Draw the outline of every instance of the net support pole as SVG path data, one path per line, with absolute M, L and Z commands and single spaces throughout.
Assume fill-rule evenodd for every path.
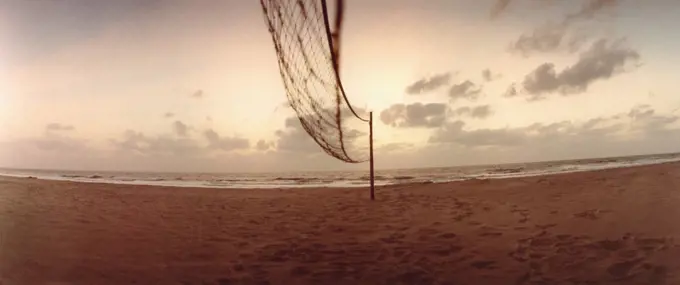
M 370 144 L 369 142 L 370 152 L 370 196 L 371 200 L 375 200 L 374 187 L 374 166 L 373 145 L 373 119 L 372 112 L 373 111 L 369 112 L 369 136 Z

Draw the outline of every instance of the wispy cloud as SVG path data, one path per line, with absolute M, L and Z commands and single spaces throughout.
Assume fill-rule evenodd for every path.
M 200 90 L 197 90 L 191 94 L 191 97 L 198 99 L 203 98 L 204 96 L 204 91 L 199 89 Z
M 443 73 L 441 74 L 437 74 L 427 78 L 423 78 L 417 81 L 410 85 L 406 89 L 406 93 L 410 95 L 416 95 L 428 92 L 433 91 L 448 84 L 449 84 L 451 77 L 451 73 Z
M 523 34 L 515 41 L 511 44 L 509 49 L 512 53 L 516 53 L 526 57 L 534 54 L 555 52 L 559 51 L 576 52 L 588 41 L 589 36 L 584 32 L 577 33 L 572 27 L 577 22 L 591 19 L 599 13 L 609 8 L 615 7 L 620 1 L 616 0 L 588 0 L 584 4 L 578 11 L 566 14 L 559 22 L 549 22 L 536 28 L 532 32 Z M 507 8 L 508 1 L 501 1 Z M 568 1 L 555 1 L 565 3 Z
M 476 119 L 485 119 L 490 117 L 493 113 L 490 105 L 481 105 L 479 106 L 475 106 L 471 107 L 467 106 L 458 108 L 452 111 L 452 116 L 467 116 Z
M 462 121 L 451 122 L 436 130 L 429 139 L 429 143 L 449 143 L 471 148 L 499 147 L 508 148 L 532 145 L 546 147 L 556 144 L 563 145 L 575 144 L 592 146 L 596 143 L 612 144 L 634 134 L 639 134 L 645 139 L 658 139 L 667 136 L 679 137 L 680 129 L 674 124 L 680 121 L 680 116 L 674 115 L 659 115 L 648 105 L 641 105 L 635 107 L 628 112 L 606 117 L 598 117 L 582 122 L 563 121 L 549 124 L 537 123 L 525 127 L 470 129 L 466 128 L 467 124 Z
M 204 137 L 208 140 L 210 148 L 225 151 L 231 151 L 241 149 L 246 149 L 250 147 L 250 143 L 248 139 L 236 137 L 226 137 L 220 136 L 217 132 L 212 129 L 207 129 L 209 130 L 204 131 Z
M 75 127 L 71 125 L 66 125 L 58 123 L 51 123 L 45 126 L 46 131 L 71 131 L 75 130 Z

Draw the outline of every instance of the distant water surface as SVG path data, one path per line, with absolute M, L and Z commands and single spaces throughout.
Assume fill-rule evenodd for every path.
M 363 187 L 369 185 L 368 171 L 291 172 L 287 173 L 167 173 L 133 172 L 71 171 L 48 170 L 0 169 L 0 175 L 18 177 L 35 177 L 39 179 L 103 183 L 189 187 L 230 188 L 280 188 L 303 187 Z M 624 167 L 680 161 L 680 154 L 662 154 L 637 156 L 523 163 L 493 165 L 387 170 L 376 170 L 375 185 L 383 185 L 430 182 L 435 183 L 473 179 L 493 179 L 543 175 Z

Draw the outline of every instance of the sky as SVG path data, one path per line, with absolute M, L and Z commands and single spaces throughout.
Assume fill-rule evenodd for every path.
M 631 0 L 373 0 L 369 1 L 347 0 L 341 46 L 341 79 L 352 106 L 374 112 L 375 165 L 379 169 L 487 164 L 674 152 L 680 151 L 680 87 L 677 83 L 677 68 L 680 64 L 680 37 L 675 36 L 680 22 L 680 2 L 672 0 L 635 1 Z M 327 156 L 304 131 L 287 102 L 274 48 L 259 1 L 223 0 L 143 0 L 93 1 L 85 0 L 0 0 L 0 167 L 90 170 L 234 172 L 366 169 L 368 164 L 347 164 Z M 367 125 L 353 124 L 360 135 L 352 138 L 357 145 L 368 145 Z

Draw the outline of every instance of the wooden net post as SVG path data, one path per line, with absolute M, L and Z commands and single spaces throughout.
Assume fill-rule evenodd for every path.
M 373 111 L 369 112 L 369 136 L 370 144 L 369 142 L 370 150 L 370 196 L 371 200 L 375 200 L 374 187 L 374 167 L 373 146 L 373 119 L 372 112 Z

